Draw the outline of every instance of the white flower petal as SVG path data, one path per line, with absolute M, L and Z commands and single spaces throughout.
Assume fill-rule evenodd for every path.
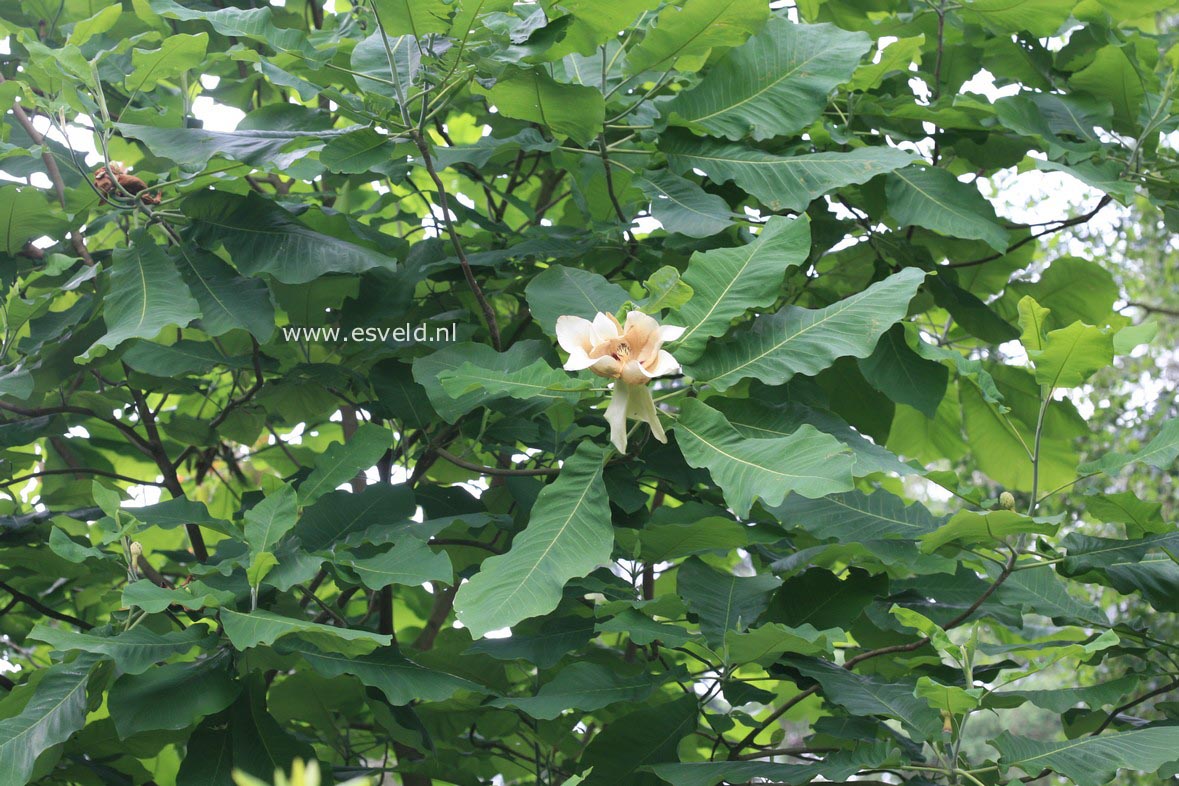
M 587 354 L 593 347 L 595 343 L 594 326 L 590 321 L 578 316 L 564 315 L 559 317 L 556 323 L 555 330 L 558 342 L 563 349 L 572 355 L 576 353 Z
M 611 315 L 602 312 L 598 312 L 593 319 L 592 325 L 596 334 L 595 339 L 595 343 L 601 343 L 613 338 L 617 338 L 621 336 L 622 332 L 619 327 L 617 320 Z
M 678 326 L 666 325 L 660 327 L 659 337 L 661 342 L 671 342 L 677 340 L 686 332 L 687 328 Z
M 645 386 L 631 386 L 627 401 L 627 414 L 631 419 L 648 423 L 651 427 L 652 435 L 662 443 L 667 443 L 667 437 L 659 419 L 657 410 L 649 388 Z
M 605 412 L 605 418 L 610 426 L 610 435 L 611 441 L 621 454 L 625 454 L 627 446 L 627 436 L 626 419 L 628 408 L 628 401 L 632 386 L 619 382 L 614 385 L 612 398 Z
M 637 310 L 628 312 L 625 323 L 624 331 L 634 335 L 633 342 L 641 346 L 654 339 L 658 336 L 660 328 L 659 322 L 649 315 Z
M 570 352 L 569 357 L 563 365 L 564 369 L 570 371 L 580 371 L 591 367 L 598 363 L 600 359 L 590 358 L 586 352 L 580 349 L 576 349 Z
M 619 361 L 612 356 L 607 355 L 596 359 L 591 360 L 591 365 L 589 366 L 594 373 L 604 377 L 613 378 L 618 378 L 621 373 L 621 365 Z
M 639 361 L 635 359 L 631 359 L 621 367 L 621 379 L 626 383 L 633 385 L 645 385 L 650 377 Z
M 681 367 L 678 361 L 667 350 L 660 350 L 653 363 L 649 363 L 642 366 L 643 373 L 652 378 L 678 373 Z

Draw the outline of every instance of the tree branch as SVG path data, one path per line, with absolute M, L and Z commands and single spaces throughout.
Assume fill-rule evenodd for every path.
M 1146 312 L 1152 314 L 1156 314 L 1173 318 L 1179 318 L 1179 309 L 1172 309 L 1133 301 L 1126 304 L 1126 308 L 1132 307 L 1141 309 Z
M 487 466 L 468 461 L 438 446 L 433 446 L 432 450 L 440 457 L 453 464 L 462 468 L 478 472 L 485 475 L 506 477 L 515 476 L 555 476 L 561 471 L 556 468 L 500 468 Z
M 11 485 L 43 477 L 80 474 L 104 477 L 113 479 L 137 485 L 145 485 L 161 487 L 166 487 L 167 483 L 134 478 L 105 470 L 86 467 L 67 467 L 69 468 L 46 469 L 20 476 L 4 481 L 4 485 Z
M 1105 730 L 1116 720 L 1118 715 L 1151 699 L 1179 688 L 1179 678 L 1119 706 L 1112 710 L 1104 720 L 1090 736 L 1097 736 Z
M 501 351 L 501 342 L 499 329 L 494 310 L 474 275 L 468 258 L 451 216 L 448 193 L 436 169 L 427 143 L 418 129 L 411 129 L 411 135 L 422 156 L 424 167 L 435 185 L 444 225 L 460 263 L 465 278 L 479 305 L 494 348 L 497 352 Z
M 14 102 L 12 109 L 13 115 L 35 144 L 45 146 L 42 156 L 48 176 L 53 184 L 55 193 L 61 206 L 64 210 L 66 206 L 65 183 L 52 152 L 45 143 L 45 137 L 34 126 L 31 119 L 19 103 Z M 71 245 L 87 265 L 94 265 L 94 261 L 85 245 L 81 232 L 73 229 L 70 233 Z M 0 74 L 0 85 L 7 80 Z
M 0 590 L 8 593 L 15 598 L 44 615 L 49 617 L 75 626 L 85 631 L 91 630 L 94 626 L 90 623 L 66 613 L 57 611 L 47 606 L 35 598 L 16 589 L 5 582 L 0 581 Z
M 940 266 L 947 268 L 962 268 L 975 266 L 999 259 L 1011 253 L 1021 247 L 1046 235 L 1054 233 L 1066 228 L 1086 223 L 1093 218 L 1112 202 L 1112 197 L 1106 194 L 1101 199 L 1094 208 L 1086 213 L 1067 219 L 1060 220 L 1057 225 L 1032 234 L 1011 245 L 1003 252 L 990 255 L 986 257 L 965 262 L 950 263 Z

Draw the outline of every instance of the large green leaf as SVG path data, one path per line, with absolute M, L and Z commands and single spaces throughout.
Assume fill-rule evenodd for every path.
M 204 167 L 213 157 L 221 157 L 265 168 L 285 169 L 306 156 L 308 152 L 322 148 L 327 139 L 340 132 L 333 131 L 291 129 L 218 131 L 196 128 L 172 128 L 120 123 L 115 125 L 124 137 L 140 140 L 156 155 L 187 167 Z
M 911 406 L 929 418 L 935 418 L 938 407 L 945 396 L 949 377 L 948 369 L 940 363 L 925 357 L 910 346 L 905 325 L 896 324 L 881 337 L 872 354 L 860 360 L 858 365 L 861 372 L 870 385 L 884 394 L 894 402 Z M 926 343 L 917 337 L 916 344 Z
M 774 402 L 763 397 L 750 399 L 713 399 L 712 403 L 741 435 L 748 438 L 768 438 L 788 436 L 805 424 L 834 437 L 850 449 L 856 460 L 853 470 L 854 477 L 861 477 L 877 472 L 893 472 L 903 475 L 916 473 L 913 467 L 902 462 L 897 456 L 866 438 L 833 413 L 792 402 Z
M 358 539 L 367 531 L 376 527 L 396 532 L 396 527 L 407 524 L 415 510 L 414 497 L 407 485 L 374 484 L 358 494 L 337 491 L 326 494 L 305 510 L 293 532 L 307 552 L 317 552 Z
M 565 584 L 570 580 L 584 575 L 609 561 L 613 540 L 608 498 L 602 475 L 605 450 L 586 440 L 564 464 L 558 479 L 542 490 L 534 505 L 527 528 L 516 536 L 509 551 L 486 559 L 478 573 L 459 589 L 455 602 L 456 617 L 469 629 L 474 638 L 480 638 L 489 631 L 513 625 L 527 618 L 546 613 L 557 606 Z
M 844 445 L 834 438 L 808 425 L 801 426 L 789 436 L 753 439 L 744 437 L 717 411 L 696 399 L 687 399 L 674 427 L 678 444 L 690 466 L 707 469 L 724 493 L 726 501 L 738 516 L 746 516 L 756 499 L 768 506 L 778 505 L 791 491 L 811 498 L 851 489 L 854 458 Z
M 170 79 L 200 66 L 205 56 L 206 48 L 209 38 L 207 32 L 195 35 L 175 34 L 165 37 L 157 49 L 146 50 L 137 48 L 132 51 L 132 68 L 125 79 L 125 88 L 132 94 L 142 91 L 151 91 L 161 80 Z
M 888 174 L 886 190 L 889 212 L 901 226 L 918 226 L 952 237 L 982 240 L 998 252 L 1005 252 L 1009 244 L 1007 233 L 999 223 L 993 207 L 978 191 L 976 187 L 959 181 L 947 170 L 936 167 L 908 167 Z
M 259 673 L 250 677 L 244 690 L 229 711 L 229 732 L 231 740 L 233 768 L 257 777 L 272 779 L 276 771 L 290 771 L 291 763 L 297 758 L 309 763 L 315 760 L 315 751 L 305 742 L 301 742 L 285 731 L 268 711 L 266 700 L 267 685 Z
M 538 123 L 555 134 L 569 137 L 582 144 L 588 144 L 603 130 L 605 103 L 601 92 L 596 88 L 557 82 L 542 69 L 513 69 L 497 80 L 487 93 L 488 100 L 505 116 Z
M 726 333 L 733 319 L 754 308 L 763 308 L 772 304 L 779 295 L 785 273 L 806 260 L 810 252 L 810 226 L 808 217 L 792 220 L 776 216 L 771 218 L 752 242 L 740 247 L 715 249 L 694 254 L 682 279 L 694 290 L 691 299 L 670 316 L 668 322 L 687 327 L 675 347 L 676 358 L 682 363 L 690 363 L 700 356 L 708 339 Z
M 768 6 L 759 0 L 689 0 L 680 8 L 670 4 L 663 9 L 640 43 L 628 52 L 627 68 L 631 74 L 649 70 L 666 70 L 672 68 L 680 59 L 705 54 L 713 47 L 738 45 L 762 26 L 769 13 Z
M 418 586 L 428 582 L 450 583 L 454 577 L 450 560 L 445 552 L 434 552 L 421 540 L 411 536 L 407 536 L 400 539 L 394 547 L 369 556 L 352 554 L 337 558 L 335 564 L 346 567 L 348 571 L 355 574 L 362 584 L 370 589 L 379 590 L 394 584 Z
M 668 157 L 670 167 L 679 173 L 698 168 L 716 182 L 732 181 L 774 211 L 783 210 L 803 211 L 814 199 L 844 186 L 864 183 L 876 176 L 902 168 L 912 162 L 911 155 L 895 148 L 875 147 L 858 148 L 850 152 L 826 152 L 787 156 L 777 155 L 739 144 L 701 139 L 681 134 L 666 134 L 660 148 Z
M 584 662 L 576 662 L 559 671 L 553 679 L 541 686 L 534 696 L 522 697 L 501 697 L 490 702 L 492 706 L 518 708 L 534 718 L 552 721 L 567 710 L 593 711 L 620 702 L 643 702 L 659 684 L 646 674 L 625 675 L 606 665 Z
M 172 0 L 147 0 L 152 10 L 168 18 L 183 20 L 202 20 L 208 23 L 221 35 L 249 38 L 263 43 L 275 50 L 295 52 L 308 57 L 325 59 L 330 56 L 330 52 L 318 53 L 310 43 L 305 31 L 295 28 L 278 28 L 273 21 L 273 9 L 266 7 L 255 9 L 226 8 L 207 12 L 188 8 Z
M 185 757 L 176 776 L 176 786 L 234 786 L 233 735 L 226 722 L 225 716 L 217 716 L 205 720 L 190 737 L 187 744 Z
M 1026 516 L 1011 510 L 994 510 L 987 512 L 960 510 L 935 531 L 922 536 L 922 550 L 933 551 L 949 542 L 968 543 L 988 542 L 992 543 L 1004 540 L 1011 535 L 1032 533 L 1037 534 L 1053 534 L 1059 528 L 1059 522 Z
M 485 344 L 463 343 L 444 346 L 432 353 L 415 361 L 413 365 L 413 378 L 424 388 L 435 411 L 446 421 L 454 422 L 474 408 L 487 406 L 497 399 L 510 395 L 539 396 L 550 402 L 568 397 L 568 393 L 549 389 L 549 384 L 575 390 L 579 383 L 563 373 L 558 380 L 558 373 L 536 358 L 544 351 L 540 342 L 522 341 L 514 344 L 505 352 L 499 354 Z
M 1032 479 L 1032 464 L 1027 451 L 1035 440 L 1035 426 L 1039 412 L 1041 387 L 1028 372 L 1008 366 L 997 366 L 990 370 L 1009 412 L 1005 412 L 987 401 L 974 385 L 959 386 L 959 395 L 970 449 L 979 468 L 997 482 L 1012 490 L 1030 490 Z M 1077 460 L 1074 444 L 1076 439 L 1088 431 L 1068 399 L 1056 400 L 1047 408 L 1041 433 L 1039 470 L 1040 490 L 1050 490 L 1075 479 Z
M 419 39 L 431 33 L 446 33 L 450 26 L 450 18 L 454 11 L 453 6 L 444 0 L 377 0 L 376 6 L 384 31 L 390 35 L 408 35 Z
M 28 698 L 19 712 L 0 721 L 0 782 L 13 786 L 24 786 L 32 774 L 38 757 L 53 747 L 64 742 L 83 727 L 87 713 L 87 689 L 97 658 L 84 655 L 70 662 L 47 667 L 35 684 L 23 687 L 6 702 Z
M 7 185 L 0 188 L 0 251 L 10 256 L 19 253 L 26 243 L 44 235 L 53 236 L 65 230 L 66 223 L 63 217 L 52 210 L 45 194 L 36 188 Z
M 568 401 L 577 399 L 582 391 L 589 387 L 589 381 L 572 378 L 567 372 L 552 368 L 545 360 L 538 359 L 521 369 L 509 370 L 501 368 L 483 368 L 468 361 L 458 368 L 442 372 L 437 378 L 442 387 L 451 398 L 458 399 L 477 391 L 484 400 L 495 400 L 506 396 L 526 400 Z
M 881 678 L 856 674 L 829 662 L 795 658 L 789 658 L 790 667 L 821 684 L 824 697 L 857 716 L 880 716 L 898 721 L 917 740 L 932 740 L 940 738 L 942 726 L 940 713 L 914 694 L 915 686 L 901 681 L 887 681 Z
M 624 783 L 630 786 L 647 786 L 660 783 L 655 777 L 636 772 L 647 765 L 678 761 L 676 753 L 679 741 L 696 728 L 698 709 L 695 696 L 683 696 L 673 701 L 641 707 L 611 723 L 595 737 L 586 750 L 581 763 L 593 770 L 582 782 L 582 786 L 616 786 Z
M 1112 364 L 1114 352 L 1112 332 L 1078 322 L 1074 322 L 1068 326 L 1048 333 L 1042 349 L 1029 350 L 1028 354 L 1035 364 L 1035 374 L 1037 382 L 1050 388 L 1079 386 L 1095 372 Z
M 110 636 L 103 636 L 91 633 L 82 633 L 50 626 L 42 622 L 28 634 L 29 638 L 46 643 L 56 650 L 63 652 L 77 651 L 111 657 L 123 672 L 130 674 L 141 674 L 154 666 L 158 662 L 190 652 L 195 648 L 207 648 L 213 640 L 208 629 L 202 625 L 193 625 L 182 631 L 171 631 L 164 633 L 157 633 L 144 627 L 138 627 Z
M 127 339 L 134 338 L 154 339 L 166 326 L 183 327 L 201 315 L 199 307 L 187 288 L 172 261 L 154 241 L 145 229 L 133 234 L 131 247 L 117 249 L 113 255 L 104 313 L 107 332 L 86 353 L 91 353 L 98 347 L 114 348 Z
M 268 289 L 263 281 L 240 276 L 216 255 L 187 244 L 181 244 L 172 249 L 175 263 L 199 306 L 201 314 L 199 324 L 202 330 L 212 336 L 219 336 L 238 328 L 246 330 L 262 343 L 268 341 L 275 331 L 275 313 Z
M 621 286 L 608 281 L 601 275 L 575 267 L 555 265 L 529 281 L 525 291 L 529 307 L 534 319 L 548 335 L 555 335 L 555 325 L 559 316 L 570 315 L 591 319 L 598 312 L 613 314 L 631 297 Z
M 789 306 L 774 314 L 758 316 L 750 328 L 735 335 L 733 339 L 715 347 L 696 363 L 686 367 L 686 374 L 724 391 L 744 379 L 753 377 L 772 385 L 784 383 L 796 374 L 814 375 L 842 356 L 865 357 L 871 354 L 882 334 L 907 314 L 909 304 L 926 275 L 916 268 L 907 268 L 856 294 L 822 309 L 812 310 Z
M 351 174 L 357 174 L 367 172 L 380 165 L 388 163 L 393 157 L 393 150 L 397 140 L 372 128 L 363 128 L 333 139 L 327 143 L 320 155 L 321 162 L 332 172 Z
M 315 466 L 311 473 L 298 487 L 298 502 L 301 507 L 311 505 L 322 496 L 355 477 L 360 473 L 374 466 L 391 446 L 391 435 L 388 430 L 372 423 L 362 424 L 344 443 L 333 443 L 317 458 Z
M 270 551 L 286 533 L 294 527 L 297 521 L 297 501 L 295 491 L 288 485 L 284 485 L 277 491 L 271 493 L 244 514 L 245 523 L 244 532 L 245 539 L 253 551 L 258 552 Z
M 175 730 L 187 728 L 206 716 L 218 713 L 232 704 L 240 691 L 240 686 L 231 678 L 226 657 L 217 657 L 199 661 L 168 664 L 137 675 L 124 674 L 110 687 L 109 709 L 120 738 L 125 739 L 140 733 L 164 729 Z
M 257 610 L 245 613 L 224 609 L 220 615 L 225 634 L 237 649 L 244 650 L 261 645 L 272 645 L 287 635 L 294 635 L 324 650 L 353 656 L 366 654 L 381 646 L 388 646 L 391 640 L 389 636 L 362 630 L 351 629 L 316 623 L 308 619 L 299 619 L 280 615 L 264 610 Z
M 392 269 L 396 261 L 381 253 L 310 229 L 282 207 L 254 193 L 242 196 L 204 190 L 189 197 L 184 201 L 184 211 L 194 223 L 191 232 L 192 240 L 210 251 L 223 244 L 239 270 L 249 276 L 266 274 L 285 284 L 303 284 L 330 273 L 359 273 L 376 268 Z
M 317 671 L 326 676 L 335 677 L 344 674 L 353 675 L 366 685 L 380 691 L 392 705 L 401 706 L 420 701 L 445 701 L 460 691 L 486 692 L 481 686 L 464 678 L 423 666 L 402 655 L 393 647 L 383 647 L 369 654 L 358 657 L 323 651 L 304 644 L 285 644 L 281 645 L 284 651 L 297 652 Z
M 781 580 L 771 574 L 743 577 L 714 569 L 693 556 L 678 567 L 676 590 L 699 620 L 701 631 L 714 646 L 722 646 L 729 631 L 744 631 L 752 626 L 769 605 L 771 596 L 781 584 Z
M 1092 472 L 1113 473 L 1133 463 L 1144 463 L 1159 469 L 1168 469 L 1179 455 L 1179 421 L 1170 418 L 1159 430 L 1147 444 L 1140 450 L 1130 454 L 1110 453 L 1094 461 L 1089 462 L 1079 467 L 1079 471 L 1087 473 Z
M 174 605 L 194 610 L 230 604 L 235 600 L 235 593 L 224 590 L 216 590 L 200 581 L 189 581 L 182 587 L 160 587 L 147 578 L 128 583 L 122 590 L 122 605 L 140 608 L 150 613 L 160 613 Z
M 1014 4 L 1001 0 L 969 0 L 963 4 L 963 15 L 967 18 L 980 21 L 986 26 L 1002 33 L 1015 33 L 1026 31 L 1037 37 L 1053 36 L 1068 18 L 1075 4 L 1074 0 L 1024 0 Z
M 667 231 L 697 238 L 709 237 L 722 231 L 733 223 L 732 212 L 727 203 L 719 196 L 706 192 L 694 182 L 664 169 L 644 173 L 635 183 L 651 201 L 651 214 Z
M 1154 772 L 1164 765 L 1179 760 L 1179 726 L 1158 726 L 1096 736 L 1089 736 L 1063 742 L 1048 742 L 1016 736 L 1005 730 L 989 743 L 1001 753 L 1000 763 L 1007 767 L 1017 767 L 1034 776 L 1047 767 L 1067 778 L 1078 786 L 1102 786 L 1113 781 L 1118 770 L 1127 769 Z
M 817 537 L 829 540 L 834 539 L 842 543 L 870 541 L 885 538 L 915 540 L 938 529 L 945 519 L 934 516 L 929 510 L 919 503 L 908 504 L 901 498 L 882 490 L 869 494 L 855 490 L 842 494 L 832 494 L 816 499 L 810 499 L 794 494 L 770 511 L 785 525 L 801 527 Z
M 679 95 L 667 105 L 665 112 L 674 122 L 702 129 L 712 135 L 737 140 L 750 136 L 758 140 L 795 133 L 812 123 L 825 108 L 832 90 L 849 79 L 870 46 L 870 39 L 865 33 L 846 31 L 829 24 L 801 25 L 773 16 L 760 33 L 732 51 L 707 73 L 700 85 Z

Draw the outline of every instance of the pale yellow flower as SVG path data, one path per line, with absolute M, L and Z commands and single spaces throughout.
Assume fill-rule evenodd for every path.
M 563 368 L 572 371 L 588 369 L 598 375 L 615 381 L 612 399 L 604 415 L 610 426 L 611 440 L 621 453 L 626 451 L 626 419 L 648 422 L 656 439 L 667 442 L 648 384 L 651 379 L 679 372 L 681 366 L 670 353 L 662 348 L 662 343 L 677 340 L 686 328 L 673 326 L 662 326 L 653 317 L 638 311 L 630 311 L 621 324 L 613 315 L 599 312 L 592 321 L 576 316 L 562 315 L 555 324 L 558 343 L 570 355 Z

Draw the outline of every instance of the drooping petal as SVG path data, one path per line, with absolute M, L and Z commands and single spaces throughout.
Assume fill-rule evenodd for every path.
M 626 387 L 630 388 L 627 394 L 627 416 L 632 419 L 649 423 L 653 437 L 663 443 L 667 442 L 666 434 L 659 419 L 657 410 L 649 386 L 628 386 L 622 383 Z
M 667 350 L 660 350 L 653 361 L 642 364 L 641 368 L 646 375 L 651 378 L 659 377 L 680 372 L 681 367 L 678 361 Z
M 629 407 L 628 402 L 631 392 L 631 386 L 619 381 L 614 385 L 612 398 L 605 412 L 604 416 L 610 427 L 610 437 L 611 441 L 621 454 L 625 454 L 627 446 L 627 435 L 626 420 Z

